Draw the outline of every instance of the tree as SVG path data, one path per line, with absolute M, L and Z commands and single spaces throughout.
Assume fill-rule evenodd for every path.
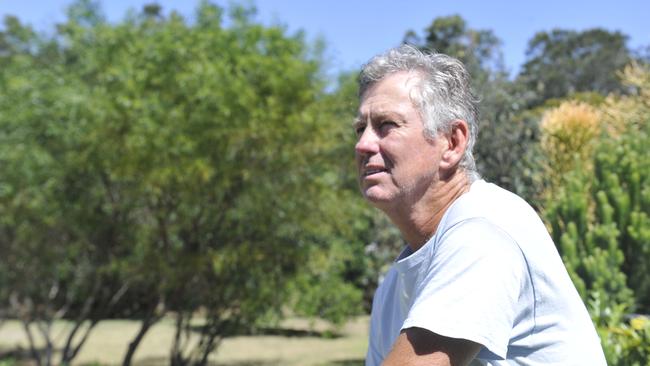
M 171 364 L 205 364 L 223 337 L 254 325 L 271 314 L 281 316 L 283 308 L 292 298 L 294 280 L 322 271 L 308 258 L 328 258 L 332 264 L 339 257 L 327 254 L 355 233 L 346 226 L 356 211 L 356 201 L 346 201 L 346 183 L 341 179 L 340 148 L 335 137 L 342 129 L 326 94 L 318 53 L 306 44 L 301 34 L 290 35 L 280 26 L 264 27 L 252 21 L 252 10 L 234 6 L 226 23 L 223 9 L 205 2 L 199 6 L 195 22 L 190 23 L 174 12 L 167 18 L 151 7 L 114 25 L 103 22 L 92 2 L 79 2 L 53 39 L 47 42 L 47 64 L 35 51 L 3 59 L 9 66 L 1 71 L 1 136 L 3 224 L 1 234 L 17 269 L 40 269 L 23 281 L 25 287 L 9 289 L 29 294 L 35 310 L 50 301 L 44 278 L 50 278 L 64 290 L 55 300 L 62 307 L 70 298 L 72 312 L 55 316 L 28 311 L 25 319 L 52 321 L 74 315 L 92 324 L 108 315 L 99 307 L 119 295 L 111 314 L 130 314 L 141 319 L 141 326 L 125 353 L 123 364 L 129 364 L 143 336 L 164 314 L 174 314 L 177 330 L 170 351 Z M 344 268 L 327 267 L 327 282 L 315 303 L 321 303 L 341 288 L 346 290 L 336 314 L 326 314 L 334 321 L 355 311 L 360 290 L 343 284 Z M 88 312 L 79 312 L 95 285 L 104 301 L 91 301 Z M 18 264 L 29 258 L 30 267 Z M 30 310 L 24 302 L 17 308 Z
M 555 29 L 549 32 L 537 32 L 529 42 L 526 52 L 526 60 L 517 79 L 523 89 L 534 91 L 533 98 L 528 102 L 528 106 L 537 106 L 551 98 L 562 98 L 577 92 L 591 91 L 606 95 L 611 92 L 622 92 L 623 88 L 615 73 L 632 60 L 631 53 L 626 44 L 628 37 L 618 31 L 612 32 L 599 28 L 595 28 L 579 32 L 570 30 Z
M 443 53 L 461 60 L 465 65 L 476 82 L 483 82 L 494 73 L 503 72 L 503 61 L 500 46 L 501 42 L 491 30 L 477 30 L 468 27 L 466 21 L 458 14 L 434 19 L 429 27 L 424 30 L 424 34 L 421 38 L 412 30 L 407 32 L 404 38 L 404 43 L 412 44 L 428 50 Z
M 52 364 L 56 346 L 61 348 L 60 363 L 68 363 L 73 359 L 98 321 L 107 314 L 123 292 L 109 284 L 114 277 L 106 267 L 106 252 L 98 250 L 102 243 L 111 245 L 111 237 L 106 237 L 100 242 L 93 240 L 103 236 L 101 231 L 107 228 L 93 221 L 105 218 L 97 208 L 96 186 L 81 184 L 77 187 L 72 186 L 71 153 L 76 147 L 74 121 L 70 118 L 78 108 L 81 95 L 80 84 L 64 72 L 56 58 L 49 58 L 53 49 L 52 42 L 40 38 L 30 29 L 21 25 L 15 18 L 8 17 L 1 38 L 7 41 L 0 61 L 4 66 L 0 74 L 0 138 L 2 142 L 0 154 L 3 170 L 0 180 L 0 238 L 4 261 L 0 272 L 4 272 L 7 286 L 0 302 L 9 313 L 22 321 L 30 343 L 31 354 L 36 364 Z M 51 329 L 53 322 L 64 318 L 70 321 L 62 344 L 55 346 Z M 42 349 L 37 349 L 35 331 L 46 343 Z M 77 215 L 82 204 L 85 209 L 84 215 Z M 93 222 L 93 226 L 83 225 Z

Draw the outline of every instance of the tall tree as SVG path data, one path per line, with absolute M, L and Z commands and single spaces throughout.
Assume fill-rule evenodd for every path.
M 0 179 L 0 245 L 5 259 L 2 265 L 7 281 L 0 302 L 12 315 L 22 321 L 30 343 L 31 354 L 37 364 L 51 364 L 55 359 L 54 349 L 61 348 L 59 363 L 66 363 L 73 359 L 99 319 L 106 316 L 123 292 L 111 284 L 114 277 L 105 266 L 111 255 L 99 248 L 110 248 L 114 241 L 103 232 L 112 228 L 97 199 L 101 195 L 96 186 L 83 179 L 92 176 L 83 173 L 85 167 L 70 164 L 77 159 L 70 154 L 77 149 L 77 121 L 73 118 L 83 99 L 83 86 L 60 66 L 61 57 L 50 57 L 56 49 L 51 40 L 43 39 L 10 16 L 1 35 L 7 47 L 0 57 L 3 66 L 0 71 L 0 159 L 3 169 Z M 64 318 L 71 321 L 63 344 L 55 344 L 51 327 L 53 322 Z M 44 347 L 37 349 L 35 331 L 46 342 Z M 80 206 L 86 211 L 79 215 Z
M 617 31 L 613 32 L 599 28 L 582 31 L 556 29 L 549 31 L 537 32 L 529 42 L 526 52 L 526 60 L 518 77 L 518 81 L 525 89 L 534 92 L 534 98 L 528 102 L 530 106 L 536 106 L 551 98 L 561 98 L 577 92 L 591 91 L 605 95 L 611 92 L 623 91 L 623 88 L 616 73 L 632 60 L 631 53 L 627 46 L 627 36 Z
M 459 15 L 448 16 L 435 18 L 429 26 L 424 29 L 424 33 L 421 37 L 414 31 L 408 31 L 404 38 L 404 43 L 412 44 L 429 50 L 446 54 L 461 60 L 466 66 L 475 79 L 489 77 L 491 72 L 502 72 L 504 67 L 500 47 L 501 42 L 491 30 L 479 30 L 468 27 L 467 22 Z
M 87 305 L 101 319 L 98 305 L 110 303 L 116 294 L 123 296 L 118 308 L 141 319 L 141 327 L 126 351 L 123 364 L 129 364 L 145 333 L 165 314 L 173 310 L 177 328 L 170 352 L 171 364 L 204 364 L 224 336 L 251 325 L 271 313 L 278 316 L 291 297 L 297 274 L 321 272 L 309 258 L 350 259 L 341 249 L 345 236 L 354 236 L 347 226 L 355 212 L 355 201 L 347 199 L 337 139 L 342 127 L 326 94 L 318 55 L 299 34 L 288 35 L 282 27 L 265 27 L 254 22 L 251 9 L 234 6 L 226 16 L 224 9 L 206 2 L 199 5 L 195 22 L 188 22 L 176 13 L 164 17 L 152 6 L 115 24 L 104 23 L 92 1 L 75 2 L 66 23 L 59 25 L 57 35 L 47 42 L 48 63 L 31 49 L 2 60 L 10 66 L 0 69 L 0 139 L 2 219 L 0 238 L 14 260 L 8 272 L 24 280 L 8 289 L 24 300 L 16 310 L 27 310 L 26 318 L 52 323 L 58 317 L 33 312 L 52 302 L 52 285 L 59 289 L 54 304 L 75 310 L 58 318 L 79 315 L 87 294 L 96 286 L 103 299 Z M 321 304 L 336 294 L 340 308 L 335 314 L 321 314 L 337 320 L 355 310 L 360 291 L 341 282 L 345 270 L 326 265 L 328 282 L 314 303 Z M 197 329 L 194 317 L 201 309 L 204 320 Z M 339 248 L 336 257 L 328 254 L 335 243 Z

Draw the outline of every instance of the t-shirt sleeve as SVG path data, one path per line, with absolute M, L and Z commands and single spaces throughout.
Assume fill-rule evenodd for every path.
M 520 307 L 520 302 L 529 278 L 525 257 L 514 240 L 505 232 L 487 220 L 479 218 L 472 218 L 457 224 L 448 230 L 433 247 L 430 260 L 426 268 L 422 268 L 421 276 L 415 289 L 413 304 L 401 329 L 417 327 L 426 329 L 443 336 L 466 339 L 482 344 L 489 352 L 505 360 L 511 332 Z

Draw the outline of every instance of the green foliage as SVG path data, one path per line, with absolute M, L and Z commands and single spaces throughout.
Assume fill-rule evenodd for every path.
M 639 87 L 635 94 L 622 98 L 609 98 L 595 102 L 595 110 L 589 111 L 584 104 L 562 103 L 544 118 L 542 145 L 543 158 L 540 166 L 545 166 L 544 217 L 550 226 L 552 235 L 559 248 L 569 273 L 589 309 L 600 336 L 609 365 L 647 365 L 650 346 L 647 317 L 633 317 L 628 322 L 626 314 L 634 310 L 643 313 L 648 313 L 648 273 L 650 262 L 650 202 L 649 198 L 650 164 L 646 147 L 650 142 L 648 117 L 644 111 L 647 104 L 647 72 L 640 68 L 626 70 L 626 77 Z M 592 134 L 600 129 L 600 135 Z
M 611 206 L 601 193 L 589 184 L 591 176 L 579 170 L 567 175 L 561 188 L 554 194 L 549 195 L 544 216 L 551 227 L 552 236 L 561 253 L 568 271 L 582 298 L 586 301 L 592 296 L 599 296 L 603 304 L 622 304 L 633 306 L 632 293 L 627 286 L 626 277 L 621 269 L 624 259 L 623 253 L 618 244 L 619 232 L 610 215 L 595 218 L 593 210 L 605 213 L 611 212 Z
M 289 35 L 283 27 L 264 27 L 254 22 L 254 9 L 236 6 L 228 10 L 202 1 L 191 23 L 175 12 L 165 16 L 160 6 L 150 5 L 115 24 L 107 23 L 96 0 L 79 0 L 68 9 L 68 18 L 51 37 L 40 35 L 14 17 L 6 17 L 0 35 L 0 167 L 0 316 L 19 316 L 26 324 L 37 322 L 48 340 L 51 321 L 61 318 L 93 324 L 111 315 L 141 318 L 143 326 L 128 350 L 123 364 L 128 364 L 144 333 L 165 314 L 174 314 L 177 325 L 170 364 L 204 364 L 222 336 L 270 317 L 280 317 L 288 304 L 295 313 L 322 317 L 339 326 L 347 316 L 369 307 L 371 296 L 382 274 L 404 245 L 397 230 L 360 200 L 351 149 L 355 138 L 349 125 L 356 112 L 356 81 L 353 74 L 341 75 L 336 91 L 327 94 L 317 45 L 308 45 L 300 33 Z M 544 213 L 573 280 L 589 306 L 612 364 L 647 360 L 648 326 L 622 320 L 624 310 L 650 311 L 649 163 L 644 148 L 648 143 L 647 101 L 618 108 L 637 111 L 631 131 L 604 137 L 587 161 L 580 161 L 546 197 Z M 531 40 L 527 63 L 516 81 L 510 81 L 501 61 L 500 42 L 491 30 L 472 30 L 460 16 L 436 18 L 421 37 L 410 31 L 404 41 L 461 58 L 469 67 L 482 103 L 481 131 L 476 150 L 478 168 L 486 178 L 534 200 L 545 183 L 538 164 L 541 108 L 559 104 L 563 96 L 585 90 L 579 97 L 595 105 L 602 103 L 604 92 L 646 90 L 636 84 L 629 88 L 614 79 L 614 72 L 630 59 L 623 34 L 601 31 L 540 33 Z M 63 364 L 72 360 L 88 334 L 74 327 L 61 353 Z M 183 342 L 190 333 L 200 336 L 200 343 Z M 192 327 L 196 313 L 205 319 L 197 329 Z
M 640 124 L 640 129 L 633 129 L 620 138 L 605 141 L 595 158 L 594 167 L 595 182 L 594 186 L 597 202 L 596 215 L 600 221 L 611 226 L 613 232 L 618 232 L 618 245 L 624 256 L 624 262 L 621 268 L 628 277 L 628 286 L 634 291 L 638 308 L 642 312 L 650 312 L 650 279 L 647 275 L 650 271 L 650 159 L 647 153 L 647 147 L 650 142 L 649 122 L 646 116 L 645 123 Z
M 465 20 L 459 14 L 435 18 L 432 22 L 424 31 L 423 37 L 418 36 L 414 31 L 408 31 L 404 38 L 404 42 L 424 48 L 449 55 L 462 61 L 466 66 L 476 81 L 477 76 L 481 78 L 487 76 L 485 71 L 493 71 L 500 72 L 503 68 L 502 54 L 499 48 L 501 42 L 491 30 L 478 30 L 469 28 Z
M 101 194 L 96 185 L 87 184 L 92 177 L 92 172 L 74 163 L 74 152 L 78 147 L 76 136 L 76 115 L 83 100 L 81 82 L 66 75 L 58 57 L 51 58 L 53 47 L 51 41 L 38 38 L 33 32 L 8 19 L 1 38 L 12 40 L 12 47 L 2 54 L 0 61 L 4 66 L 0 72 L 0 165 L 4 166 L 0 180 L 0 238 L 3 255 L 7 260 L 3 265 L 8 286 L 0 299 L 0 304 L 26 323 L 37 322 L 42 336 L 47 340 L 46 348 L 52 348 L 48 325 L 54 319 L 63 317 L 75 318 L 74 313 L 81 314 L 93 324 L 100 317 L 105 315 L 116 289 L 111 282 L 116 278 L 107 267 L 113 249 L 110 245 L 112 237 L 103 234 L 114 228 L 100 208 Z M 76 342 L 71 342 L 79 328 L 72 327 L 61 355 L 61 362 L 71 359 L 78 350 Z M 79 207 L 84 207 L 85 212 L 81 215 Z
M 650 365 L 650 322 L 647 317 L 642 317 L 631 320 L 634 323 L 641 323 L 635 326 L 626 324 L 612 325 L 605 328 L 598 328 L 599 334 L 603 342 L 603 347 L 609 365 L 642 366 L 646 366 Z
M 591 161 L 577 160 L 572 171 L 565 174 L 562 182 L 547 192 L 545 218 L 550 225 L 552 234 L 560 250 L 568 271 L 583 299 L 587 302 L 601 339 L 609 365 L 647 365 L 650 348 L 650 325 L 645 318 L 637 318 L 628 323 L 622 319 L 625 312 L 635 309 L 644 313 L 648 313 L 648 280 L 647 275 L 650 264 L 650 204 L 648 187 L 650 182 L 650 164 L 645 147 L 650 143 L 647 116 L 645 122 L 629 121 L 630 128 L 620 136 L 605 135 L 598 139 Z M 575 152 L 576 159 L 582 155 Z
M 611 92 L 623 91 L 623 86 L 615 73 L 624 67 L 632 58 L 631 53 L 626 45 L 627 37 L 619 32 L 612 32 L 598 28 L 578 32 L 570 30 L 555 29 L 549 32 L 537 32 L 529 42 L 526 52 L 526 60 L 517 81 L 525 89 L 533 92 L 529 101 L 529 106 L 539 106 L 546 100 L 552 98 L 562 98 L 577 92 L 591 91 L 605 95 Z
M 343 242 L 333 243 L 330 252 L 316 252 L 308 258 L 308 271 L 297 277 L 293 284 L 294 288 L 294 308 L 298 315 L 322 318 L 329 321 L 336 326 L 340 326 L 349 318 L 350 310 L 357 314 L 361 313 L 361 292 L 350 282 L 341 282 L 340 278 L 345 274 L 347 264 L 352 260 L 353 252 L 346 247 L 350 244 Z
M 597 295 L 592 298 L 589 304 L 590 311 L 593 319 L 597 325 L 597 329 L 608 365 L 613 366 L 626 366 L 630 365 L 639 366 L 646 366 L 650 365 L 650 319 L 646 316 L 633 316 L 626 320 L 625 317 L 625 307 L 620 305 L 602 305 L 600 299 Z
M 550 225 L 553 238 L 558 245 L 574 283 L 585 300 L 597 293 L 602 304 L 623 304 L 644 311 L 650 309 L 648 301 L 648 277 L 650 233 L 650 204 L 648 186 L 650 179 L 650 164 L 645 148 L 649 142 L 647 127 L 642 130 L 634 130 L 618 138 L 605 137 L 600 140 L 593 160 L 593 171 L 588 168 L 589 162 L 580 163 L 572 172 L 566 174 L 561 186 L 548 193 L 545 216 Z
M 11 22 L 2 36 L 9 51 L 1 54 L 0 85 L 0 162 L 3 168 L 0 184 L 2 254 L 10 259 L 0 272 L 12 286 L 8 291 L 22 302 L 15 311 L 24 311 L 25 321 L 52 320 L 61 308 L 82 308 L 84 298 L 96 288 L 98 292 L 88 306 L 97 321 L 109 313 L 97 310 L 120 292 L 119 314 L 142 317 L 144 326 L 124 359 L 127 364 L 144 332 L 167 311 L 178 313 L 178 339 L 188 331 L 193 314 L 201 310 L 207 318 L 199 345 L 174 343 L 171 363 L 204 362 L 219 340 L 238 325 L 252 324 L 268 312 L 280 314 L 295 288 L 290 285 L 296 276 L 312 285 L 304 301 L 319 314 L 339 323 L 358 308 L 360 290 L 344 283 L 342 270 L 336 267 L 344 239 L 357 235 L 346 227 L 358 211 L 346 188 L 347 158 L 336 141 L 343 130 L 331 97 L 325 94 L 320 62 L 300 34 L 288 36 L 283 28 L 254 24 L 251 10 L 234 6 L 228 28 L 223 25 L 223 9 L 205 2 L 199 6 L 195 23 L 189 23 L 173 12 L 167 19 L 151 7 L 116 24 L 104 23 L 94 2 L 82 1 L 71 6 L 68 22 L 60 25 L 54 39 L 43 40 Z M 2 304 L 7 304 L 10 295 L 3 293 Z M 38 309 L 52 309 L 47 313 L 34 313 Z
M 363 260 L 362 264 L 364 269 L 358 281 L 360 287 L 366 289 L 364 293 L 364 306 L 368 312 L 371 310 L 374 291 L 394 261 L 407 244 L 402 237 L 398 229 L 389 222 L 388 218 L 382 213 L 376 212 L 370 218 L 368 225 L 368 234 L 366 240 L 367 244 L 359 255 Z

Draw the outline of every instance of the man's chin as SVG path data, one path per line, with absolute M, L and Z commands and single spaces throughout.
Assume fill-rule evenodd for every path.
M 393 196 L 375 186 L 373 186 L 363 191 L 363 195 L 366 200 L 370 203 L 377 207 L 383 207 L 391 203 Z

